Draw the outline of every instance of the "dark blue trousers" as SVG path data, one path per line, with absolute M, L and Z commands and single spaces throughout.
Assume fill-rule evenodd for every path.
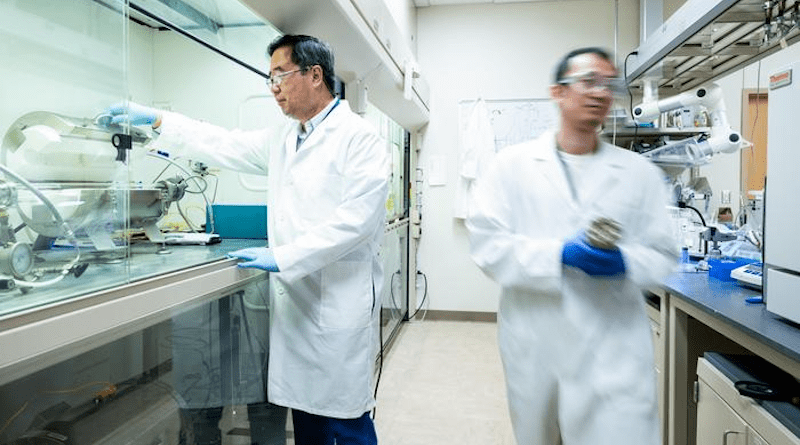
M 368 412 L 355 419 L 338 419 L 320 416 L 293 409 L 292 415 L 295 445 L 377 445 L 377 438 L 373 422 Z

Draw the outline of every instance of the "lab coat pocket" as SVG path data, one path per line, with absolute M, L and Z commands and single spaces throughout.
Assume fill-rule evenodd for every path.
M 322 271 L 322 296 L 320 316 L 320 325 L 325 328 L 343 329 L 362 328 L 369 324 L 374 303 L 373 300 L 370 267 L 370 263 L 361 261 L 340 261 L 326 267 Z

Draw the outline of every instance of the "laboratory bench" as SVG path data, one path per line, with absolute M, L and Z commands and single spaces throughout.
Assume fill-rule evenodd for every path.
M 69 273 L 62 281 L 48 286 L 25 291 L 18 289 L 10 292 L 0 293 L 0 324 L 10 315 L 34 311 L 63 301 L 72 300 L 80 296 L 101 291 L 121 284 L 126 281 L 134 282 L 176 272 L 196 266 L 226 259 L 226 253 L 237 249 L 266 245 L 264 240 L 226 239 L 218 243 L 205 245 L 181 245 L 165 244 L 146 241 L 133 241 L 127 246 L 121 247 L 118 251 L 104 252 L 88 247 L 80 248 L 80 263 L 87 264 L 85 271 L 78 276 Z M 70 257 L 75 254 L 69 253 L 64 255 Z
M 647 290 L 648 313 L 653 323 L 662 417 L 664 432 L 664 443 L 671 445 L 694 444 L 698 425 L 696 396 L 697 368 L 698 360 L 707 352 L 752 355 L 763 359 L 796 379 L 800 379 L 800 326 L 767 311 L 765 304 L 747 302 L 748 298 L 762 296 L 759 291 L 712 277 L 706 272 L 680 272 L 669 276 L 660 286 Z
M 0 295 L 0 385 L 79 353 L 167 318 L 182 306 L 218 298 L 225 290 L 267 277 L 265 272 L 235 267 L 236 261 L 225 256 L 227 252 L 248 247 L 264 246 L 264 240 L 247 240 L 225 239 L 221 243 L 206 245 L 164 245 L 157 243 L 131 243 L 124 258 L 93 259 L 89 248 L 83 255 L 88 266 L 80 276 L 68 275 L 58 282 L 43 288 L 37 288 L 24 292 L 18 289 Z

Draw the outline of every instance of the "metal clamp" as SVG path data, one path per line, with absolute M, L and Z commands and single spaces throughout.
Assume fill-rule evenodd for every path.
M 132 150 L 132 137 L 129 135 L 118 133 L 114 133 L 111 140 L 113 146 L 117 149 L 117 156 L 115 160 L 125 163 L 127 160 L 127 154 L 126 150 Z

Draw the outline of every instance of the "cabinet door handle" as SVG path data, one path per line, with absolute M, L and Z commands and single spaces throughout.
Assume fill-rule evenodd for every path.
M 734 434 L 740 434 L 740 432 L 731 430 L 726 430 L 723 434 L 723 445 L 728 445 L 728 436 Z

